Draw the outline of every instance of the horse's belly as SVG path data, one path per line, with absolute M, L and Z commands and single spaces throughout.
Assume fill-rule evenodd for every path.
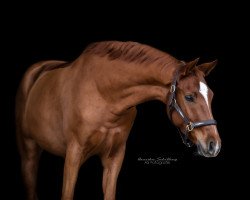
M 31 119 L 28 120 L 28 124 L 27 126 L 28 132 L 27 134 L 38 143 L 41 148 L 53 154 L 61 156 L 64 156 L 66 148 L 65 139 L 63 134 L 61 128 L 56 129 L 56 126 L 51 124 L 52 123 L 41 118 L 42 117 L 38 114 L 35 118 Z
M 31 136 L 38 144 L 41 148 L 55 155 L 62 156 L 64 157 L 65 155 L 66 149 L 66 145 L 62 134 L 50 131 L 51 130 L 41 130 L 41 129 L 37 131 L 32 131 Z

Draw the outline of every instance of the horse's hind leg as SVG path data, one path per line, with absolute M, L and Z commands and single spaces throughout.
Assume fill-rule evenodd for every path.
M 36 187 L 38 165 L 39 163 L 39 159 L 41 154 L 41 150 L 39 146 L 37 145 L 35 141 L 29 138 L 24 138 L 20 135 L 17 135 L 17 141 L 20 154 L 21 158 L 21 166 L 22 174 L 27 194 L 27 199 L 30 200 L 37 200 Z

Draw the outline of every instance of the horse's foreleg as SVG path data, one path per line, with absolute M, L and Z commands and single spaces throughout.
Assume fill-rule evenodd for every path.
M 124 143 L 114 154 L 112 152 L 112 155 L 104 155 L 101 157 L 103 166 L 104 167 L 103 176 L 103 184 L 104 200 L 115 200 L 117 178 L 121 168 L 124 157 L 125 151 L 125 145 Z
M 71 142 L 69 146 L 67 148 L 65 161 L 64 168 L 63 187 L 62 194 L 62 200 L 73 200 L 75 184 L 76 184 L 77 177 L 79 169 L 81 165 L 86 159 L 86 153 L 78 143 L 79 142 Z
M 37 178 L 37 173 L 40 155 L 41 155 L 41 150 L 34 140 L 30 139 L 24 138 L 19 134 L 17 136 L 17 141 L 20 154 L 21 158 L 21 166 L 22 174 L 25 186 L 26 187 L 27 197 L 28 200 L 37 200 L 36 188 L 37 182 L 36 184 Z

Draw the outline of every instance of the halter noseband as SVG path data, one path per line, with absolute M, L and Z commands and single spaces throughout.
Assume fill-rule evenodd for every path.
M 190 120 L 184 113 L 178 104 L 176 100 L 176 90 L 178 75 L 178 70 L 171 84 L 170 90 L 170 94 L 168 102 L 168 114 L 171 121 L 172 121 L 172 113 L 174 109 L 180 116 L 183 120 L 186 126 L 185 132 L 183 133 L 181 132 L 179 128 L 177 128 L 177 129 L 181 136 L 183 142 L 186 146 L 191 147 L 193 144 L 189 138 L 188 135 L 193 129 L 199 127 L 212 125 L 216 125 L 217 124 L 216 120 L 212 119 L 206 120 L 205 121 L 191 122 Z

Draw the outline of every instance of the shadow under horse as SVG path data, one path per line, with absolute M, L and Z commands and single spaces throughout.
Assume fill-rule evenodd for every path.
M 133 42 L 106 41 L 90 44 L 81 55 L 74 62 L 54 61 L 44 61 L 35 64 L 28 69 L 23 78 L 17 94 L 16 103 L 17 142 L 21 158 L 21 167 L 25 185 L 27 189 L 27 199 L 32 200 L 38 199 L 36 193 L 36 183 L 39 158 L 43 149 L 51 153 L 65 158 L 62 195 L 62 200 L 73 200 L 75 185 L 80 167 L 91 155 L 99 155 L 103 166 L 103 191 L 105 200 L 114 200 L 115 196 L 117 179 L 124 157 L 127 139 L 136 116 L 136 105 L 151 100 L 158 100 L 166 104 L 166 112 L 173 123 L 180 131 L 184 141 L 188 146 L 192 143 L 197 145 L 199 154 L 208 157 L 214 157 L 219 153 L 221 144 L 216 126 L 216 122 L 213 118 L 211 110 L 211 104 L 213 93 L 206 83 L 204 78 L 216 66 L 216 61 L 196 66 L 198 59 L 190 62 L 179 61 L 168 54 L 149 46 Z

